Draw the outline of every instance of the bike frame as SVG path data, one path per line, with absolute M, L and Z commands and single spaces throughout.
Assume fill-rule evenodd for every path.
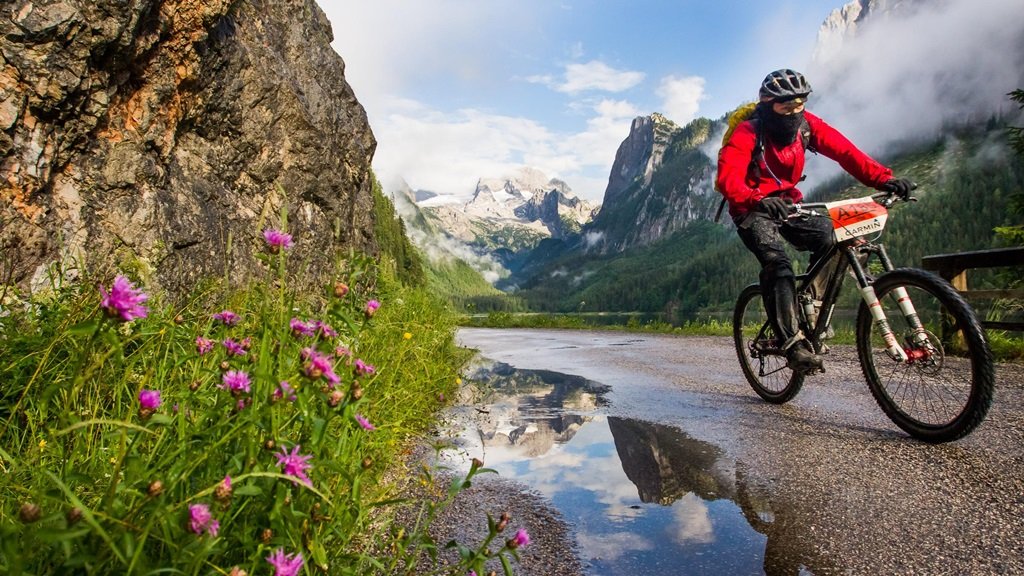
M 866 226 L 872 231 L 862 235 L 853 233 L 835 243 L 826 254 L 805 273 L 796 277 L 798 295 L 808 295 L 811 287 L 821 276 L 831 269 L 830 275 L 825 282 L 820 311 L 813 326 L 802 304 L 797 308 L 802 330 L 818 354 L 822 349 L 822 337 L 828 329 L 847 271 L 851 271 L 857 282 L 862 300 L 867 306 L 885 342 L 888 355 L 894 360 L 900 362 L 910 362 L 918 359 L 919 354 L 902 346 L 888 322 L 872 286 L 873 276 L 866 270 L 866 264 L 872 255 L 876 255 L 885 273 L 895 268 L 882 243 L 866 240 L 866 234 L 880 234 L 884 226 L 885 213 L 897 201 L 892 195 L 883 193 L 857 200 L 863 204 L 871 201 L 879 206 L 880 223 L 875 226 Z M 913 329 L 914 344 L 928 345 L 928 333 L 922 324 L 906 290 L 901 287 L 893 291 L 901 312 Z M 822 214 L 819 210 L 828 210 L 841 203 L 807 203 L 796 206 L 794 218 L 826 217 L 835 221 L 830 215 Z M 783 350 L 763 349 L 762 352 L 780 354 Z M 836 224 L 836 228 L 847 232 L 841 222 Z M 756 340 L 763 341 L 764 327 Z

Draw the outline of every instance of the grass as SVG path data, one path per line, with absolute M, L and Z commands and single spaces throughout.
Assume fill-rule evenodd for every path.
M 393 530 L 396 489 L 388 480 L 402 470 L 405 450 L 429 428 L 456 388 L 467 352 L 454 345 L 455 317 L 424 289 L 405 288 L 370 258 L 350 253 L 336 269 L 337 282 L 314 295 L 288 285 L 285 249 L 259 256 L 266 264 L 266 279 L 243 287 L 210 282 L 182 303 L 168 304 L 126 279 L 103 283 L 90 279 L 0 311 L 0 534 L 0 572 L 8 574 L 267 574 L 273 562 L 276 574 L 323 572 L 334 574 L 403 574 L 437 547 L 427 535 L 429 521 L 409 530 Z M 493 558 L 508 566 L 517 544 L 513 537 L 503 546 L 489 546 L 501 530 L 493 522 L 490 538 L 475 548 L 459 543 L 461 575 Z M 489 470 L 475 465 L 449 489 L 453 498 L 474 474 Z M 433 517 L 435 504 L 424 503 L 423 519 Z

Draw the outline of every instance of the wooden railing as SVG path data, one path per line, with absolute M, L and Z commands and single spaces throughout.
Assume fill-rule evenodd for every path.
M 947 280 L 967 298 L 973 299 L 1024 298 L 1024 289 L 969 290 L 966 272 L 972 269 L 1002 267 L 1024 266 L 1024 246 L 1015 248 L 997 249 L 927 256 L 922 259 L 922 268 L 936 273 Z M 1024 322 L 1004 321 L 983 321 L 985 328 L 1018 331 L 1024 331 Z

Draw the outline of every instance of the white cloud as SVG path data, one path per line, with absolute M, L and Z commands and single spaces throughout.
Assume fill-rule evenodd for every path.
M 815 91 L 808 108 L 842 131 L 861 148 L 874 153 L 882 151 L 888 142 L 932 135 L 947 123 L 984 122 L 993 112 L 1010 110 L 1006 94 L 1024 82 L 1024 21 L 1019 0 L 954 0 L 925 4 L 916 12 L 868 22 L 857 30 L 857 36 L 844 41 L 843 50 L 827 61 L 814 63 L 806 73 Z
M 612 92 L 620 92 L 633 87 L 643 81 L 645 74 L 637 71 L 617 70 L 600 61 L 595 60 L 585 63 L 572 63 L 565 66 L 565 82 L 554 86 L 557 91 L 573 94 L 589 90 L 596 90 Z
M 663 78 L 655 94 L 662 99 L 662 113 L 671 120 L 680 125 L 685 125 L 697 117 L 700 101 L 705 99 L 704 91 L 705 87 L 705 79 L 697 76 L 680 77 L 668 76 Z

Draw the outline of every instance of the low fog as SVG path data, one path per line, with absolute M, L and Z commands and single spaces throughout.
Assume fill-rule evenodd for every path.
M 865 23 L 859 24 L 855 36 L 844 39 L 841 46 L 820 46 L 820 56 L 804 71 L 814 90 L 808 109 L 847 135 L 859 148 L 875 156 L 896 150 L 901 143 L 935 138 L 944 127 L 985 122 L 995 114 L 1017 123 L 1021 115 L 1006 93 L 1024 86 L 1024 4 L 1019 0 L 950 0 L 900 4 L 891 14 L 872 14 Z M 809 164 L 807 189 L 838 171 L 834 163 L 824 158 Z

